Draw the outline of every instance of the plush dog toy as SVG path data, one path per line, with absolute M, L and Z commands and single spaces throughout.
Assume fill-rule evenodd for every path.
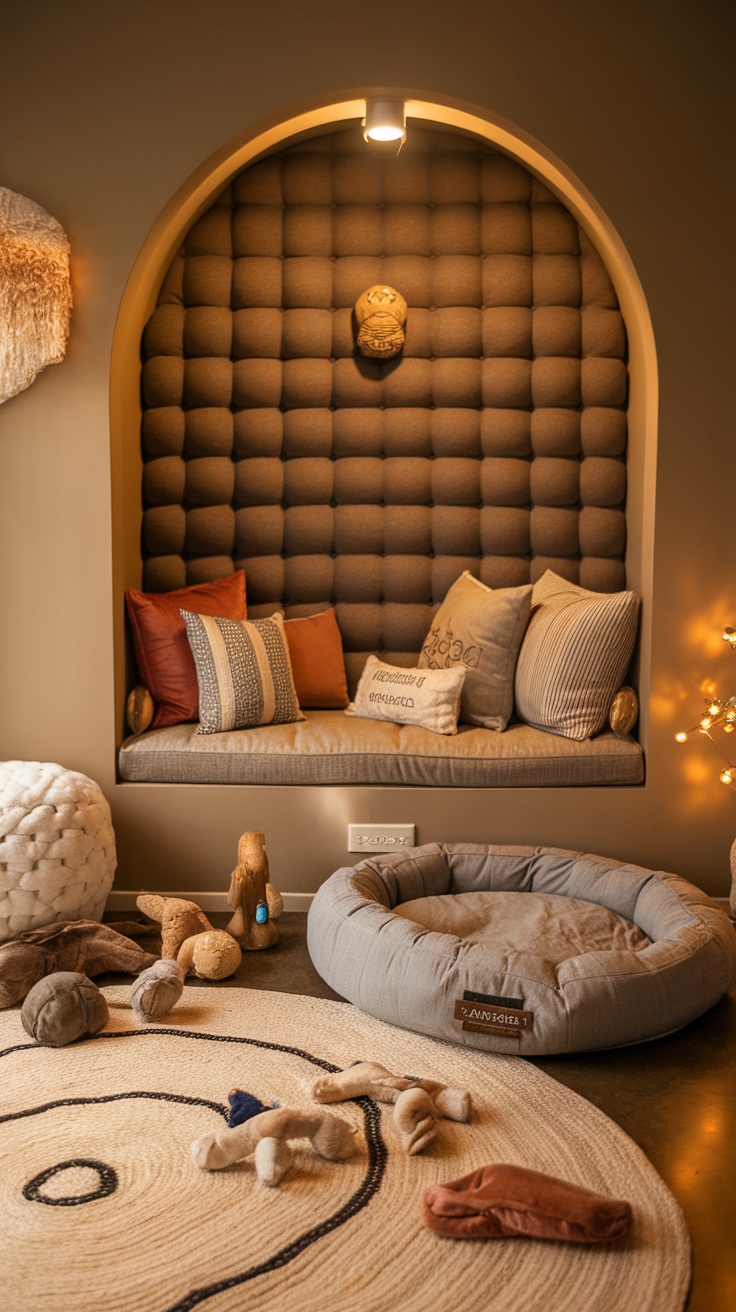
M 396 1076 L 378 1063 L 359 1062 L 343 1071 L 321 1077 L 312 1087 L 312 1095 L 319 1103 L 331 1103 L 363 1096 L 394 1105 L 394 1117 L 404 1150 L 412 1156 L 421 1152 L 436 1135 L 436 1118 L 444 1118 L 467 1123 L 473 1114 L 470 1094 L 433 1080 Z
M 138 976 L 131 986 L 130 995 L 130 1004 L 138 1020 L 146 1022 L 159 1020 L 166 1016 L 178 1001 L 183 992 L 185 973 L 183 966 L 177 961 L 166 959 L 160 959 Z
M 355 1152 L 355 1133 L 348 1123 L 330 1113 L 282 1108 L 272 1108 L 251 1116 L 241 1124 L 205 1135 L 192 1143 L 191 1150 L 194 1162 L 201 1169 L 218 1170 L 253 1154 L 258 1179 L 268 1186 L 277 1186 L 293 1162 L 293 1153 L 288 1140 L 308 1137 L 318 1155 L 330 1161 L 339 1161 L 350 1157 Z
M 45 1046 L 60 1047 L 86 1036 L 94 1036 L 104 1028 L 109 1018 L 108 1005 L 101 991 L 84 973 L 61 971 L 46 976 L 35 984 L 27 994 L 21 1010 L 21 1021 L 26 1032 L 39 1044 Z
M 9 1007 L 24 999 L 34 985 L 44 977 L 59 972 L 70 972 L 90 977 L 108 972 L 137 973 L 155 962 L 156 957 L 110 927 L 92 920 L 77 920 L 54 923 L 25 932 L 0 946 L 0 1007 Z
M 567 1181 L 513 1164 L 493 1164 L 479 1168 L 456 1180 L 426 1188 L 420 1202 L 420 1214 L 425 1225 L 438 1234 L 458 1239 L 521 1237 L 581 1243 L 611 1242 L 626 1234 L 632 1219 L 632 1207 L 627 1201 L 612 1199 Z
M 184 968 L 184 973 L 210 980 L 221 980 L 235 973 L 242 960 L 241 948 L 227 931 L 214 929 L 197 903 L 183 899 L 145 894 L 136 898 L 136 907 L 161 925 L 162 947 L 161 957 L 175 960 Z

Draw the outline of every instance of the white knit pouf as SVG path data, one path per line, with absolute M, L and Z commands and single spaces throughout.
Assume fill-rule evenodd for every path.
M 116 870 L 116 849 L 109 805 L 96 782 L 86 776 L 53 763 L 0 761 L 0 943 L 32 928 L 59 921 L 78 919 L 100 919 Z

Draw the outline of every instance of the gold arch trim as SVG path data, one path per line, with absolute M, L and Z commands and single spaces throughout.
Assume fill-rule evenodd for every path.
M 186 233 L 237 173 L 249 164 L 289 143 L 364 117 L 366 97 L 383 95 L 404 100 L 408 133 L 413 122 L 445 127 L 480 138 L 526 166 L 566 205 L 599 250 L 616 290 L 628 334 L 630 375 L 627 525 L 627 580 L 643 599 L 639 654 L 639 696 L 643 710 L 640 733 L 646 747 L 650 655 L 658 406 L 658 367 L 651 319 L 641 283 L 625 246 L 607 215 L 572 171 L 540 142 L 508 120 L 465 102 L 397 88 L 380 87 L 340 93 L 330 100 L 311 100 L 254 125 L 224 145 L 183 183 L 158 217 L 141 248 L 125 288 L 113 335 L 110 393 L 116 725 L 118 742 L 124 736 L 125 646 L 122 597 L 126 586 L 140 586 L 141 475 L 140 435 L 140 344 L 144 326 L 153 310 L 163 278 Z

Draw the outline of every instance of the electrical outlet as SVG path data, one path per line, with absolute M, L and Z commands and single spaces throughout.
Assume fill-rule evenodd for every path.
M 415 845 L 415 824 L 348 824 L 348 852 L 396 852 Z

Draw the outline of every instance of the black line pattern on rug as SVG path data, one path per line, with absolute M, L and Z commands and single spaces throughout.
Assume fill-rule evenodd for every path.
M 55 1164 L 38 1174 L 23 1187 L 22 1194 L 28 1200 L 52 1206 L 76 1206 L 108 1196 L 118 1189 L 118 1177 L 113 1167 L 106 1163 L 86 1158 L 77 1158 Z M 98 1186 L 96 1190 L 83 1194 L 60 1196 L 46 1195 L 41 1192 L 42 1188 L 51 1179 L 72 1168 L 87 1168 L 96 1172 L 98 1177 Z
M 227 1123 L 229 1119 L 229 1111 L 224 1106 L 213 1101 L 192 1096 L 179 1095 L 155 1091 L 130 1091 L 130 1092 L 106 1095 L 73 1097 L 55 1100 L 16 1112 L 10 1113 L 0 1116 L 0 1124 L 21 1119 L 66 1106 L 81 1106 L 107 1103 L 135 1098 L 174 1102 L 178 1104 L 206 1107 L 220 1114 Z
M 387 1163 L 387 1150 L 381 1134 L 381 1107 L 367 1096 L 351 1099 L 363 1112 L 368 1158 L 367 1170 L 357 1190 L 333 1215 L 300 1236 L 267 1260 L 238 1274 L 192 1290 L 180 1300 L 161 1312 L 188 1312 L 216 1295 L 286 1266 L 314 1243 L 344 1224 L 365 1208 L 380 1189 Z M 342 1068 L 298 1048 L 240 1036 L 216 1035 L 167 1027 L 157 1029 L 104 1032 L 81 1041 L 96 1043 L 100 1041 L 126 1037 L 140 1038 L 168 1036 L 191 1038 L 211 1042 L 225 1042 L 245 1045 L 296 1056 L 330 1073 L 336 1073 Z M 81 1105 L 141 1097 L 208 1106 L 229 1120 L 228 1112 L 221 1106 L 208 1100 L 162 1093 L 140 1092 L 96 1097 L 63 1099 L 34 1108 L 0 1117 L 0 1124 L 61 1106 Z M 0 1051 L 0 1057 L 27 1049 L 41 1050 L 37 1044 L 22 1044 Z

